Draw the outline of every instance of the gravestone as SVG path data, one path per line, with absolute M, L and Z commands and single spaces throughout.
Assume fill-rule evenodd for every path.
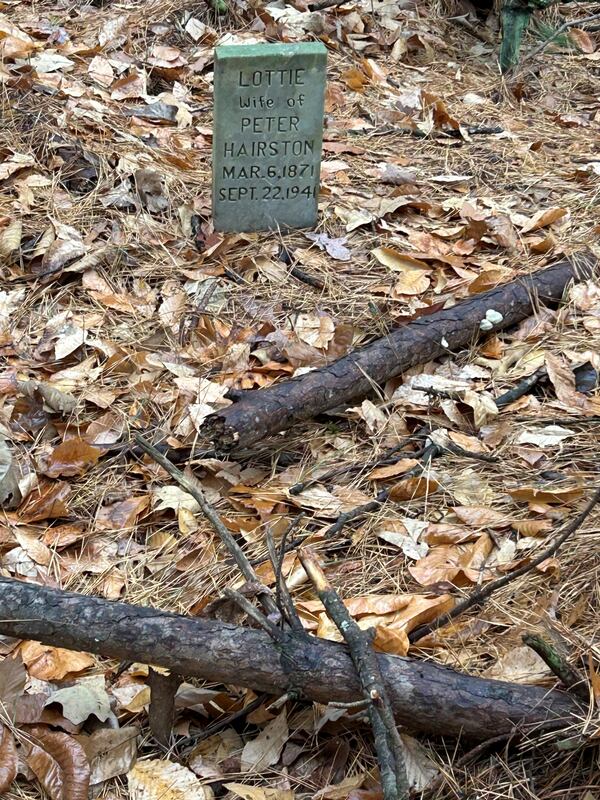
M 317 214 L 324 107 L 326 48 L 320 43 L 220 46 L 215 50 L 213 157 L 213 215 L 215 229 L 221 231 L 246 231 L 314 227 Z

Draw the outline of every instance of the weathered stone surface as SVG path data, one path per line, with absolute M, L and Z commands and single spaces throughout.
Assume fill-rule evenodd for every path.
M 217 47 L 215 52 L 213 160 L 213 213 L 215 229 L 222 231 L 244 231 L 312 227 L 316 222 L 322 137 L 326 58 L 326 48 L 320 43 L 268 44 Z

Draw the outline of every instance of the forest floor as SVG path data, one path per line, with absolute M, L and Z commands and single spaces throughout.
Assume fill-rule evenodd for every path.
M 0 0 L 0 245 L 2 284 L 0 288 L 0 450 L 18 466 L 20 498 L 0 515 L 2 575 L 186 614 L 218 613 L 221 619 L 249 623 L 230 605 L 213 606 L 223 589 L 243 583 L 196 506 L 156 464 L 129 453 L 126 444 L 136 430 L 173 448 L 202 447 L 205 416 L 227 404 L 230 389 L 258 389 L 338 357 L 409 319 L 588 249 L 600 257 L 600 54 L 593 36 L 575 32 L 576 48 L 546 48 L 507 80 L 497 70 L 497 44 L 488 45 L 426 5 L 362 0 L 313 14 L 294 4 L 231 2 L 229 14 L 215 15 L 201 0 L 106 2 L 98 7 L 66 2 Z M 540 631 L 591 679 L 591 710 L 582 730 L 598 737 L 598 628 L 600 533 L 597 514 L 552 558 L 495 594 L 487 604 L 410 648 L 406 634 L 476 586 L 515 568 L 547 547 L 557 526 L 572 519 L 598 483 L 600 332 L 600 282 L 589 281 L 570 289 L 560 310 L 541 310 L 516 328 L 392 380 L 355 408 L 342 409 L 232 457 L 192 456 L 188 466 L 268 585 L 274 582 L 264 543 L 267 525 L 278 538 L 298 512 L 329 578 L 363 627 L 377 627 L 376 646 L 385 652 L 435 661 L 473 674 L 553 687 L 557 679 L 521 641 L 523 632 Z M 52 694 L 67 685 L 109 693 L 112 725 L 142 733 L 99 760 L 98 798 L 157 797 L 156 786 L 169 786 L 168 765 L 180 762 L 192 771 L 186 796 L 292 800 L 377 800 L 370 729 L 324 707 L 295 704 L 269 712 L 267 703 L 182 756 L 180 742 L 254 700 L 253 692 L 236 687 L 184 687 L 172 751 L 164 754 L 149 737 L 147 669 L 135 664 L 118 675 L 116 664 L 30 642 L 4 640 L 1 653 L 19 652 L 28 670 L 27 692 Z M 319 228 L 285 234 L 215 234 L 211 224 L 212 63 L 215 44 L 307 40 L 324 40 L 329 54 Z M 419 797 L 597 800 L 600 775 L 596 747 L 557 751 L 552 744 L 496 750 L 463 768 L 452 768 L 469 743 L 407 739 Z M 338 639 L 292 551 L 283 566 L 304 625 L 317 636 Z M 391 500 L 332 542 L 322 539 L 328 523 L 392 485 Z M 441 453 L 420 476 L 403 479 L 424 444 L 423 426 L 472 455 Z M 499 411 L 492 400 L 538 370 L 544 372 L 531 392 Z M 26 766 L 6 798 L 38 797 L 40 788 Z M 71 734 L 91 733 L 90 721 L 70 719 L 65 706 L 51 724 Z M 416 437 L 394 464 L 372 465 L 407 435 Z M 124 775 L 136 752 L 154 771 L 138 771 L 136 788 Z M 289 274 L 294 265 L 317 280 L 311 286 Z M 289 487 L 310 478 L 316 482 L 294 496 Z M 265 727 L 278 743 L 265 755 Z M 425 788 L 440 770 L 446 779 Z

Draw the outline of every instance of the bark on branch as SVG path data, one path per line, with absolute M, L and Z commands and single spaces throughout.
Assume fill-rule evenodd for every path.
M 297 688 L 308 698 L 319 702 L 355 702 L 364 696 L 349 654 L 345 646 L 289 632 L 276 644 L 264 631 L 197 619 L 42 587 L 0 577 L 0 634 L 91 652 L 102 656 L 163 666 L 179 674 L 248 687 L 275 695 Z M 497 734 L 550 722 L 557 725 L 572 723 L 582 712 L 575 699 L 563 692 L 472 677 L 429 663 L 378 654 L 379 666 L 396 720 L 410 730 L 437 735 L 462 735 L 477 739 L 489 738 L 490 732 Z
M 482 335 L 480 324 L 490 309 L 500 313 L 503 319 L 489 331 L 496 331 L 515 325 L 531 314 L 537 303 L 557 303 L 569 281 L 591 276 L 591 258 L 576 264 L 566 259 L 543 270 L 459 302 L 455 306 L 418 319 L 326 366 L 268 388 L 246 393 L 239 402 L 207 418 L 204 429 L 219 451 L 250 446 L 278 432 L 336 407 L 350 405 L 370 394 L 374 386 L 401 374 L 411 367 L 471 345 Z

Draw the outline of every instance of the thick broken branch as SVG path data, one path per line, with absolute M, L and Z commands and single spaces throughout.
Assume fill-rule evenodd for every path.
M 328 365 L 268 388 L 246 393 L 239 402 L 207 418 L 205 425 L 206 432 L 220 451 L 250 446 L 278 432 L 339 406 L 348 406 L 369 395 L 373 388 L 417 365 L 473 344 L 481 335 L 480 323 L 486 318 L 486 312 L 493 309 L 501 315 L 501 321 L 491 330 L 496 331 L 515 325 L 531 314 L 538 301 L 553 303 L 559 301 L 568 282 L 591 275 L 590 261 L 577 265 L 565 259 L 546 269 L 462 301 L 454 306 L 420 318 Z
M 0 633 L 113 658 L 163 666 L 178 674 L 247 687 L 274 695 L 298 688 L 307 698 L 320 702 L 356 702 L 363 694 L 350 656 L 343 645 L 286 632 L 285 645 L 275 644 L 265 632 L 207 620 L 185 617 L 146 607 L 137 607 L 57 590 L 0 577 Z M 466 736 L 477 739 L 489 738 L 490 730 L 496 734 L 546 723 L 557 725 L 573 723 L 582 713 L 575 699 L 563 692 L 466 676 L 435 664 L 379 654 L 378 663 L 396 719 L 408 729 L 436 735 Z

